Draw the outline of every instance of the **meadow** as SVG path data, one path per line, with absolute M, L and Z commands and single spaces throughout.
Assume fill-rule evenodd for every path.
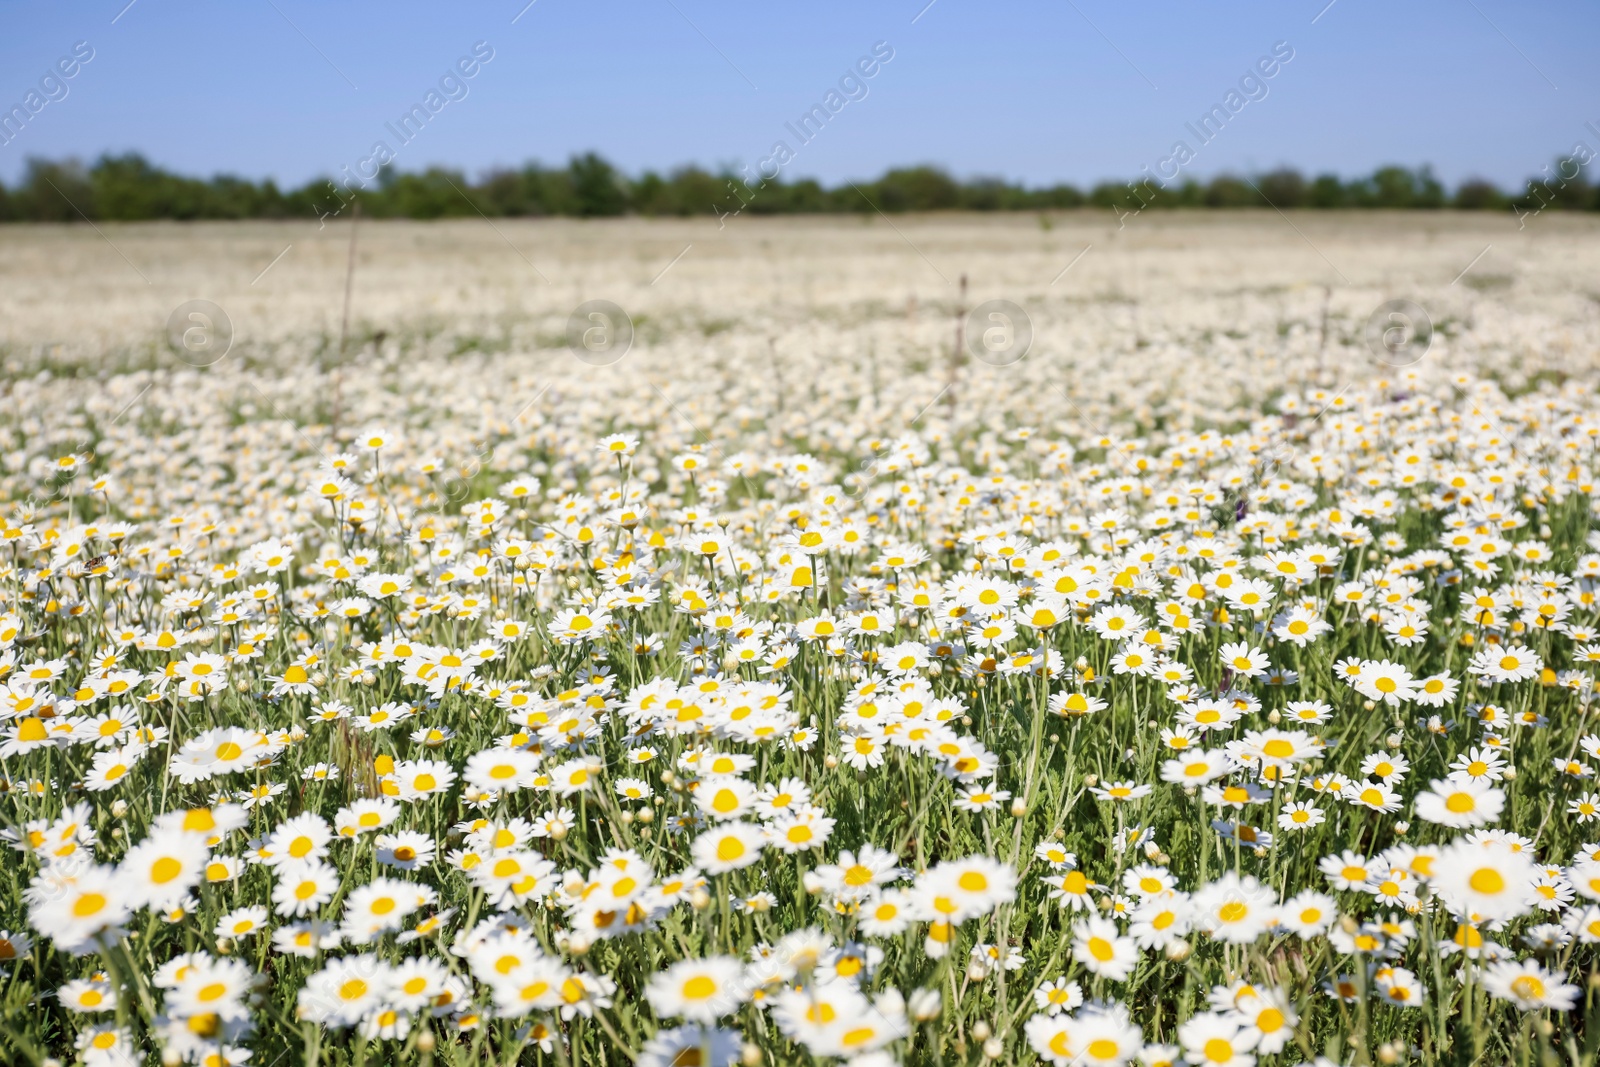
M 1600 727 L 1593 720 L 1600 651 L 1600 530 L 1593 529 L 1600 423 L 1600 221 L 1581 216 L 1246 212 L 685 220 L 497 220 L 317 222 L 19 226 L 0 228 L 0 833 L 0 1062 L 23 1064 L 528 1064 L 723 1067 L 736 1063 L 1172 1065 L 1595 1063 L 1600 1052 Z

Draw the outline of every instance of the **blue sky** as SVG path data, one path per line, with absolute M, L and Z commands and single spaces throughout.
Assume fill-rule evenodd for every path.
M 1381 163 L 1432 164 L 1447 183 L 1477 174 L 1511 187 L 1580 139 L 1600 149 L 1600 73 L 1591 52 L 1600 35 L 1600 5 L 1588 0 L 1516 4 L 1509 0 L 1240 0 L 1236 3 L 982 0 L 766 0 L 534 0 L 413 3 L 406 0 L 143 0 L 61 4 L 0 0 L 0 105 L 16 104 L 75 42 L 87 40 L 95 55 L 0 153 L 0 179 L 14 181 L 28 155 L 83 158 L 130 149 L 187 174 L 224 172 L 297 184 L 366 158 L 379 138 L 392 143 L 405 170 L 443 163 L 469 172 L 596 149 L 630 173 L 691 163 L 756 167 L 780 139 L 796 152 L 783 175 L 867 179 L 896 164 L 934 162 L 961 176 L 994 175 L 1036 184 L 1129 177 L 1167 157 L 1192 123 L 1281 41 L 1295 54 L 1184 170 L 1198 177 L 1291 164 L 1309 172 L 1365 173 Z M 495 56 L 404 148 L 385 130 L 481 40 Z M 879 42 L 894 53 L 812 142 L 802 146 L 787 128 Z

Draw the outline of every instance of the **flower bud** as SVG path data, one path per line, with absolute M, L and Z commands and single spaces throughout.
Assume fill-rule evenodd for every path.
M 919 989 L 914 991 L 908 1000 L 908 1010 L 912 1017 L 919 1022 L 927 1022 L 938 1018 L 942 1010 L 942 996 L 938 989 Z

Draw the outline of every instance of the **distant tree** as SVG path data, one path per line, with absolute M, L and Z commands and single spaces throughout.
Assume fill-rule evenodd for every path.
M 521 174 L 524 191 L 530 206 L 530 213 L 538 215 L 559 215 L 568 216 L 578 214 L 578 203 L 570 170 L 565 168 L 559 170 L 542 167 L 535 162 L 524 167 Z
M 891 169 L 869 189 L 878 207 L 887 212 L 942 210 L 962 206 L 978 210 L 985 209 L 973 202 L 962 203 L 962 189 L 944 170 L 931 166 L 919 166 L 908 168 Z
M 630 192 L 630 199 L 633 210 L 642 215 L 655 216 L 673 213 L 669 206 L 673 199 L 666 180 L 659 174 L 653 171 L 646 171 L 632 185 Z
M 1503 210 L 1508 202 L 1504 193 L 1491 183 L 1482 179 L 1469 179 L 1461 184 L 1454 197 L 1453 206 L 1463 210 Z
M 486 173 L 475 187 L 478 202 L 486 214 L 493 216 L 524 216 L 532 213 L 527 192 L 520 174 L 516 171 L 503 168 L 497 168 Z
M 1081 207 L 1085 202 L 1084 194 L 1074 186 L 1066 184 L 1061 184 L 1039 191 L 1040 202 L 1039 206 L 1052 208 L 1065 209 Z
M 569 163 L 568 172 L 578 215 L 584 217 L 614 216 L 623 214 L 627 208 L 627 195 L 619 175 L 611 164 L 593 151 L 573 158 Z
M 94 194 L 88 172 L 75 159 L 56 163 L 31 156 L 26 162 L 26 171 L 18 198 L 26 217 L 36 221 L 49 222 L 78 222 L 86 217 L 92 219 L 96 217 Z
M 1015 187 L 1009 186 L 1000 178 L 978 178 L 962 186 L 951 185 L 955 198 L 954 203 L 950 206 L 958 206 L 967 210 L 984 211 L 1002 210 L 1014 206 L 1007 202 L 1012 199 L 1010 195 Z
M 1447 197 L 1443 186 L 1434 175 L 1431 166 L 1425 165 L 1416 174 L 1412 204 L 1412 208 L 1427 209 L 1442 209 L 1447 203 Z
M 1237 177 L 1225 174 L 1215 177 L 1206 187 L 1204 203 L 1209 207 L 1232 208 L 1264 205 L 1261 196 L 1248 183 Z
M 749 211 L 765 211 L 772 199 L 768 194 L 769 190 L 752 190 L 745 186 L 742 180 L 728 175 L 719 178 L 698 167 L 689 166 L 672 171 L 662 212 L 680 216 L 704 215 L 715 212 L 717 205 L 724 205 L 722 211 L 737 207 L 740 201 L 749 205 Z M 730 181 L 734 183 L 734 189 L 729 188 Z
M 1309 207 L 1328 209 L 1350 206 L 1348 193 L 1344 185 L 1337 175 L 1323 174 L 1316 177 L 1311 184 L 1306 201 Z
M 364 211 L 380 217 L 405 217 L 418 219 L 475 216 L 482 207 L 460 172 L 434 167 L 420 173 L 402 173 L 382 184 L 380 194 L 363 194 Z
M 1438 208 L 1444 205 L 1444 191 L 1428 167 L 1416 172 L 1394 164 L 1378 168 L 1368 179 L 1352 183 L 1347 189 L 1356 206 L 1392 209 Z
M 95 203 L 95 213 L 98 217 L 124 221 L 155 218 L 159 211 L 169 210 L 174 206 L 170 198 L 163 197 L 161 186 L 166 175 L 157 172 L 141 155 L 131 153 L 118 157 L 103 155 L 96 163 L 89 175 Z
M 1543 207 L 1565 210 L 1579 210 L 1592 207 L 1594 202 L 1594 189 L 1589 183 L 1586 168 L 1575 157 L 1558 157 L 1539 174 L 1528 179 L 1525 200 L 1535 201 Z
M 1187 178 L 1176 186 L 1169 186 L 1159 202 L 1168 206 L 1188 208 L 1197 208 L 1205 206 L 1206 187 L 1194 178 Z
M 103 155 L 89 172 L 97 217 L 125 221 L 165 218 L 187 220 L 209 217 L 242 217 L 244 205 L 226 204 L 230 188 L 179 176 L 155 167 L 136 152 L 119 156 Z
M 814 179 L 804 179 L 781 186 L 782 202 L 788 205 L 788 210 L 797 213 L 817 213 L 847 210 L 842 203 L 843 199 L 842 190 L 837 200 Z M 860 197 L 852 190 L 848 190 L 850 196 L 859 201 Z
M 1571 156 L 1559 157 L 1509 196 L 1483 179 L 1467 180 L 1450 196 L 1428 167 L 1383 166 L 1367 177 L 1347 181 L 1327 172 L 1309 180 L 1286 166 L 1246 180 L 1225 173 L 1203 184 L 1190 177 L 1161 184 L 1147 174 L 1130 182 L 1103 181 L 1085 193 L 1072 185 L 1033 187 L 991 176 L 960 180 L 932 164 L 892 169 L 874 181 L 825 187 L 812 179 L 786 181 L 778 174 L 750 185 L 742 175 L 685 165 L 666 174 L 647 171 L 631 182 L 604 158 L 590 151 L 555 169 L 531 161 L 515 171 L 498 167 L 471 183 L 460 172 L 439 168 L 407 173 L 388 166 L 364 186 L 320 178 L 292 190 L 227 174 L 201 179 L 168 172 L 137 153 L 104 154 L 89 168 L 74 160 L 28 159 L 23 179 L 11 188 L 0 185 L 0 221 L 48 221 L 318 217 L 339 212 L 356 195 L 374 217 L 569 216 L 756 214 L 853 213 L 954 210 L 1035 211 L 1091 206 L 1125 213 L 1157 208 L 1311 207 L 1479 210 L 1512 206 L 1523 212 L 1550 208 L 1600 210 L 1600 193 L 1587 167 Z
M 1306 182 L 1299 172 L 1289 168 L 1281 168 L 1259 176 L 1256 183 L 1262 194 L 1272 205 L 1282 209 L 1302 207 L 1306 203 L 1307 195 Z
M 1120 207 L 1126 209 L 1130 206 L 1137 207 L 1131 200 L 1126 184 L 1118 182 L 1101 182 L 1092 187 L 1087 200 L 1092 206 L 1104 208 Z

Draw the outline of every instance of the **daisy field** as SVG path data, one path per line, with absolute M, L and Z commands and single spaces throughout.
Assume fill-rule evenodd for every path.
M 1035 1063 L 1074 1067 L 1595 1062 L 1600 925 L 1600 531 L 1594 528 L 1600 441 L 1593 230 L 1588 220 L 1300 218 L 1301 236 L 1266 212 L 1109 223 L 1104 214 L 988 219 L 662 221 L 387 223 L 305 237 L 293 260 L 257 275 L 290 231 L 268 224 L 119 227 L 114 240 L 161 281 L 130 297 L 91 230 L 30 229 L 7 268 L 0 438 L 0 1061 L 21 1064 L 633 1064 L 639 1067 Z M 216 312 L 156 332 L 145 304 L 201 300 Z

